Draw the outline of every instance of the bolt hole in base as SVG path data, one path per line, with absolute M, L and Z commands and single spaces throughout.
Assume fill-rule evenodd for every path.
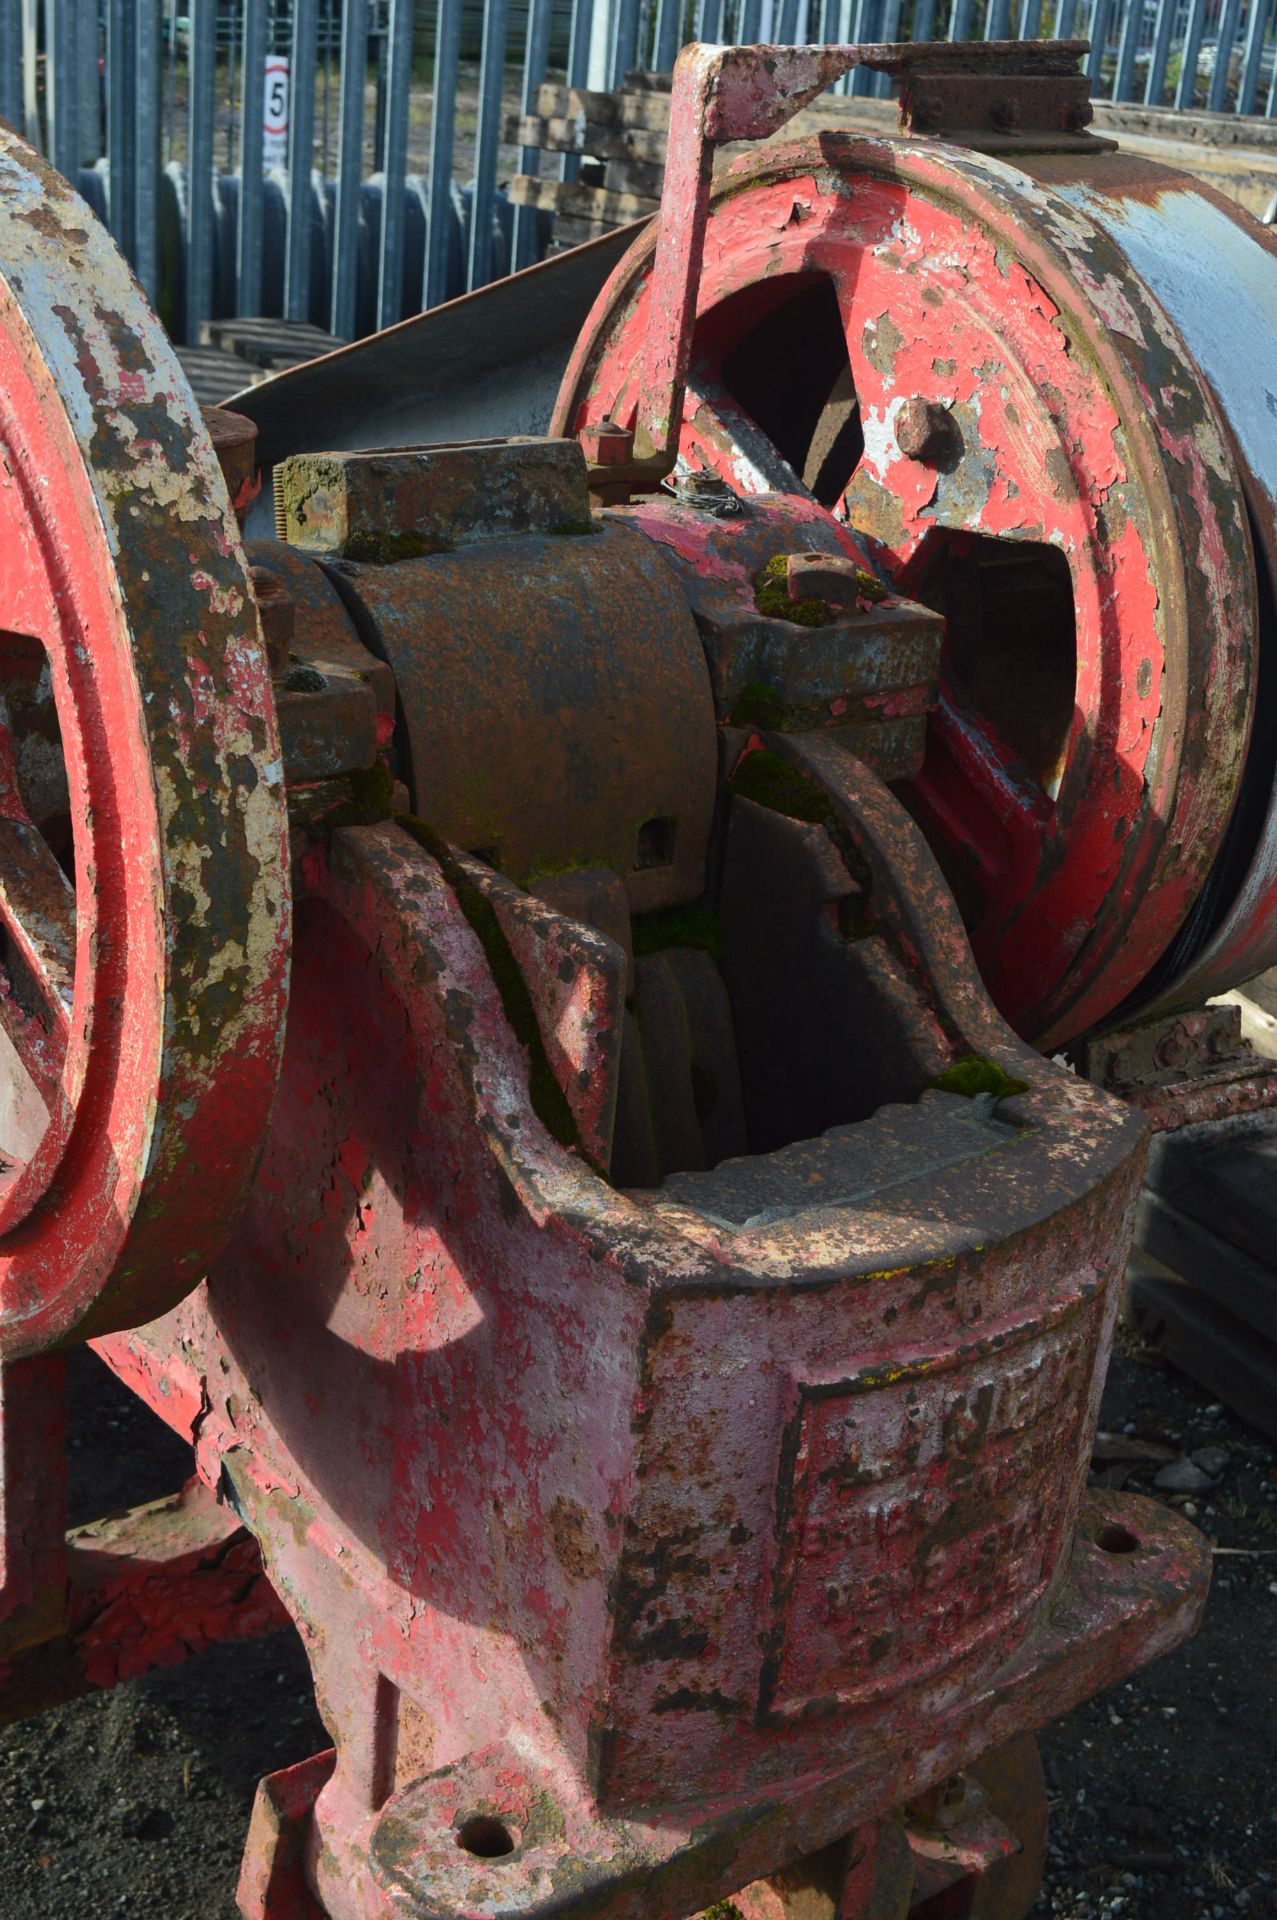
M 507 1856 L 514 1851 L 517 1843 L 515 1835 L 503 1821 L 492 1815 L 476 1815 L 465 1819 L 457 1831 L 456 1844 L 460 1849 L 479 1859 L 492 1859 Z
M 1115 1523 L 1111 1523 L 1104 1526 L 1095 1536 L 1097 1545 L 1103 1552 L 1113 1555 L 1124 1555 L 1138 1551 L 1141 1543 L 1138 1537 L 1127 1528 Z

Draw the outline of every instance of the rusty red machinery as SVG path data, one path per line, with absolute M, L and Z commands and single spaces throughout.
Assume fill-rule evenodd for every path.
M 157 323 L 85 206 L 13 136 L 0 136 L 0 427 L 7 564 L 0 869 L 8 1135 L 0 1240 L 0 1707 L 9 1717 L 291 1619 L 303 1638 L 332 1747 L 260 1786 L 239 1887 L 245 1920 L 639 1920 L 732 1904 L 745 1919 L 1025 1914 L 1041 1873 L 1044 1808 L 1031 1731 L 1190 1633 L 1204 1603 L 1210 1549 L 1182 1518 L 1135 1496 L 1088 1492 L 1085 1480 L 1147 1141 L 1147 1123 L 1266 1103 L 1275 1089 L 1203 999 L 1276 956 L 1270 664 L 1277 421 L 1272 242 L 1202 187 L 1129 161 L 1092 137 L 1077 45 L 1036 48 L 689 49 L 677 69 L 666 212 L 610 273 L 570 355 L 544 349 L 536 288 L 584 284 L 580 259 L 502 291 L 560 390 L 552 414 L 464 440 L 403 430 L 412 395 L 384 373 L 434 316 L 311 371 L 345 391 L 347 428 L 265 392 L 254 422 L 199 415 Z M 83 1339 L 195 1449 L 196 1479 L 166 1502 L 65 1532 L 64 1352 Z M 714 172 L 715 148 L 769 136 L 829 81 L 863 61 L 901 77 L 904 137 L 768 144 Z M 1248 370 L 1208 333 L 1209 275 L 1251 319 Z M 393 386 L 397 439 L 372 417 Z

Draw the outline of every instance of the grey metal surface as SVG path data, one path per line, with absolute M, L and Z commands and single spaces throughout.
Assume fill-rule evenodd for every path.
M 1251 508 L 1259 528 L 1277 529 L 1277 247 L 1258 227 L 1185 176 L 1152 196 L 1110 195 L 1085 182 L 1059 185 L 1056 190 L 1109 230 L 1168 313 L 1213 390 L 1235 439 L 1249 476 Z M 1260 903 L 1277 895 L 1277 796 L 1275 792 L 1249 869 L 1235 900 L 1187 971 L 1171 982 L 1160 1001 L 1141 1010 L 1143 1015 L 1215 993 L 1277 962 L 1277 926 L 1265 926 Z M 1221 287 L 1227 289 L 1227 325 L 1220 325 Z
M 644 225 L 640 222 L 401 323 L 395 328 L 243 391 L 228 403 L 259 423 L 259 457 L 266 468 L 288 453 L 413 444 L 545 431 L 563 372 L 584 320 L 612 269 Z

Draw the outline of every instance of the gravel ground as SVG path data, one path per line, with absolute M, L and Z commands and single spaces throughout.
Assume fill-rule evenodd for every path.
M 1277 1479 L 1273 1451 L 1153 1356 L 1127 1344 L 1115 1359 L 1105 1400 L 1097 1479 L 1172 1499 L 1207 1529 L 1220 1548 L 1205 1624 L 1195 1642 L 1049 1729 L 1042 1740 L 1053 1807 L 1048 1880 L 1034 1920 L 1215 1920 L 1238 1914 L 1277 1919 L 1277 1810 L 1270 1790 L 1277 1753 Z M 218 1649 L 171 1669 L 0 1733 L 0 1920 L 235 1920 L 234 1885 L 256 1779 L 328 1744 L 316 1713 L 300 1642 L 282 1633 L 254 1646 Z M 190 1453 L 86 1353 L 74 1357 L 71 1493 L 73 1521 L 168 1491 L 189 1472 Z M 1210 1488 L 1190 1494 L 1160 1494 L 1153 1476 L 1202 1448 L 1214 1448 Z M 1130 1460 L 1131 1441 L 1162 1451 Z
M 1272 1789 L 1277 1750 L 1277 1475 L 1272 1448 L 1155 1356 L 1124 1340 L 1111 1368 L 1101 1420 L 1114 1439 L 1102 1452 L 1118 1452 L 1125 1436 L 1166 1447 L 1174 1461 L 1103 1461 L 1093 1478 L 1167 1498 L 1202 1526 L 1216 1544 L 1213 1582 L 1202 1629 L 1189 1644 L 1047 1730 L 1042 1742 L 1052 1800 L 1052 1832 L 1047 1883 L 1037 1913 L 1072 1920 L 1112 1915 L 1128 1920 L 1214 1920 L 1239 1913 L 1277 1918 L 1277 1806 Z M 1192 1494 L 1162 1494 L 1154 1475 L 1205 1448 L 1213 1486 Z

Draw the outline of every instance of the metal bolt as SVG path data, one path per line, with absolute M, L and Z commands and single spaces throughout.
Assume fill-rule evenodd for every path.
M 921 461 L 935 460 L 950 442 L 954 429 L 949 412 L 943 405 L 927 401 L 920 396 L 912 396 L 903 403 L 896 416 L 894 429 L 897 446 L 907 457 Z
M 1094 108 L 1092 102 L 1088 99 L 1072 103 L 1067 110 L 1066 123 L 1068 130 L 1081 131 L 1090 125 L 1094 117 Z
M 1193 1056 L 1195 1049 L 1192 1035 L 1183 1023 L 1177 1022 L 1170 1032 L 1157 1046 L 1156 1057 L 1161 1066 L 1175 1068 L 1185 1065 Z
M 617 467 L 628 463 L 633 458 L 634 438 L 632 431 L 609 419 L 598 422 L 588 423 L 580 429 L 578 438 L 587 462 L 591 467 Z
M 1007 96 L 995 100 L 991 107 L 991 120 L 994 127 L 1000 131 L 1011 132 L 1021 125 L 1021 111 L 1020 102 L 1013 97 Z
M 286 670 L 291 645 L 295 631 L 295 603 L 284 582 L 268 569 L 254 565 L 249 567 L 248 572 L 258 610 L 272 674 L 276 675 Z
M 690 470 L 677 474 L 673 483 L 676 496 L 682 504 L 699 509 L 715 517 L 730 517 L 741 512 L 741 502 L 729 483 L 718 475 L 707 470 Z

